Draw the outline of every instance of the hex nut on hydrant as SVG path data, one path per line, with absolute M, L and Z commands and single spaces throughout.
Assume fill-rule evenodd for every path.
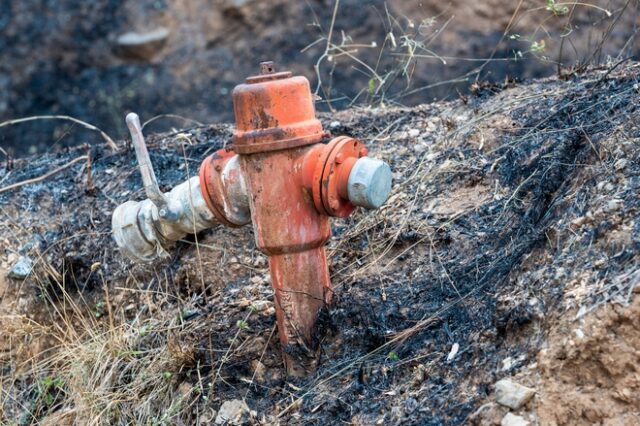
M 300 376 L 315 371 L 319 351 L 316 324 L 319 313 L 331 303 L 333 293 L 324 245 L 331 236 L 330 217 L 347 217 L 358 206 L 370 209 L 380 208 L 389 196 L 392 176 L 390 167 L 382 161 L 370 158 L 364 144 L 357 139 L 341 136 L 324 143 L 328 135 L 317 118 L 308 79 L 285 72 L 276 72 L 272 62 L 261 63 L 261 73 L 235 88 L 233 94 L 236 127 L 231 148 L 219 150 L 203 161 L 198 177 L 191 178 L 165 195 L 159 191 L 136 115 L 127 118 L 148 199 L 140 202 L 130 201 L 118 207 L 113 216 L 113 235 L 122 251 L 137 260 L 149 261 L 166 254 L 171 245 L 188 233 L 201 231 L 219 224 L 238 227 L 252 221 L 257 248 L 268 256 L 275 301 L 278 329 L 288 374 Z

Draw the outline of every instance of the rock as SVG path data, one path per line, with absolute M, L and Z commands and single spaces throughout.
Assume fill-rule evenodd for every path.
M 508 413 L 502 418 L 501 425 L 502 426 L 528 426 L 530 422 L 526 421 L 523 417 L 510 413 Z
M 249 414 L 249 408 L 244 401 L 238 400 L 233 400 L 229 401 L 225 401 L 220 408 L 217 414 L 215 421 L 215 425 L 242 425 L 247 423 Z
M 616 171 L 620 171 L 626 168 L 628 161 L 625 159 L 624 158 L 617 160 L 614 164 L 614 168 Z
M 419 154 L 426 152 L 428 147 L 424 144 L 420 143 L 416 143 L 413 147 L 414 151 Z
M 421 133 L 419 129 L 417 129 L 413 128 L 415 129 L 410 129 L 408 132 L 408 136 L 412 138 L 417 138 Z
M 25 256 L 21 256 L 11 268 L 9 271 L 8 276 L 15 279 L 22 280 L 26 278 L 30 273 L 33 267 L 33 262 L 30 258 Z
M 511 369 L 514 364 L 514 361 L 512 357 L 508 357 L 502 360 L 502 366 L 501 371 L 507 371 Z
M 262 312 L 269 309 L 271 307 L 273 307 L 273 302 L 266 300 L 259 300 L 254 302 L 250 305 L 252 310 L 256 312 Z
M 414 370 L 413 375 L 411 381 L 411 385 L 414 389 L 415 388 L 419 387 L 424 381 L 426 376 L 425 366 L 423 364 L 419 364 Z
M 142 60 L 146 61 L 152 59 L 160 50 L 164 46 L 169 35 L 169 30 L 163 27 L 144 33 L 132 32 L 125 33 L 119 36 L 116 41 L 119 53 L 124 57 Z
M 605 210 L 607 212 L 614 212 L 620 209 L 623 205 L 623 200 L 619 199 L 613 199 L 608 202 L 606 207 Z
M 248 1 L 250 0 L 230 0 L 231 5 L 234 7 L 240 8 L 250 2 Z
M 253 360 L 251 363 L 251 368 L 252 368 L 255 381 L 259 383 L 264 383 L 265 381 L 266 366 L 260 361 L 258 360 Z
M 507 409 L 494 402 L 488 402 L 477 409 L 474 413 L 469 416 L 469 424 L 477 426 L 497 426 L 507 411 Z
M 456 356 L 459 350 L 459 342 L 458 344 L 457 342 L 453 344 L 447 357 L 447 362 L 449 362 L 453 360 Z
M 532 399 L 536 392 L 535 390 L 519 384 L 509 379 L 502 379 L 496 383 L 495 387 L 496 389 L 496 401 L 500 404 L 515 410 L 519 409 Z

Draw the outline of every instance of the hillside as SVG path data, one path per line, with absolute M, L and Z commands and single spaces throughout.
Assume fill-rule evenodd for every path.
M 628 61 L 578 74 L 508 85 L 477 83 L 459 100 L 407 108 L 361 108 L 321 116 L 326 129 L 362 139 L 373 154 L 391 164 L 395 180 L 391 198 L 381 210 L 332 221 L 334 236 L 327 247 L 336 301 L 322 316 L 322 362 L 315 378 L 288 380 L 283 373 L 266 258 L 256 250 L 251 228 L 217 228 L 180 242 L 169 260 L 148 266 L 135 265 L 118 254 L 110 235 L 110 214 L 121 201 L 144 198 L 133 152 L 121 141 L 117 152 L 101 144 L 3 162 L 0 177 L 0 417 L 2 424 L 210 424 L 226 401 L 245 400 L 249 410 L 244 417 L 250 424 L 499 424 L 508 410 L 494 403 L 495 382 L 507 376 L 538 391 L 532 401 L 514 413 L 536 424 L 633 424 L 640 414 L 638 289 L 640 278 L 640 64 Z M 216 124 L 148 136 L 151 156 L 164 191 L 194 175 L 204 156 L 228 142 L 233 126 Z M 5 192 L 2 188 L 37 177 L 89 153 L 91 180 L 84 157 L 53 177 Z M 27 257 L 33 261 L 33 271 L 24 279 L 11 278 L 8 272 Z
M 436 99 L 454 99 L 459 91 L 464 93 L 475 78 L 497 82 L 547 76 L 575 64 L 600 64 L 609 57 L 629 57 L 640 54 L 635 38 L 640 15 L 637 0 L 597 0 L 573 3 L 556 1 L 558 10 L 549 10 L 541 0 L 504 1 L 432 0 L 108 0 L 88 2 L 79 0 L 26 0 L 1 2 L 0 11 L 0 121 L 29 116 L 65 114 L 91 123 L 118 139 L 127 134 L 122 118 L 123 111 L 135 109 L 143 117 L 172 114 L 152 124 L 155 132 L 181 126 L 232 120 L 230 93 L 239 78 L 256 72 L 260 61 L 269 60 L 308 77 L 323 99 L 317 106 L 324 111 L 359 104 L 416 105 Z M 77 145 L 92 136 L 79 125 L 63 121 L 40 120 L 0 129 L 0 145 L 17 156 L 46 152 L 59 147 Z M 148 43 L 126 44 L 126 39 L 152 39 Z M 21 140 L 24 132 L 31 136 L 28 144 Z M 367 93 L 373 79 L 375 93 Z

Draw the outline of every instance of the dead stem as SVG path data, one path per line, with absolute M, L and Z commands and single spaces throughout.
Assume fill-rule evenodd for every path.
M 62 166 L 44 174 L 44 175 L 34 178 L 15 183 L 2 188 L 0 188 L 0 193 L 11 191 L 24 186 L 37 183 L 42 182 L 63 171 L 77 163 L 83 161 L 89 161 L 89 155 L 84 155 L 79 157 L 78 157 Z

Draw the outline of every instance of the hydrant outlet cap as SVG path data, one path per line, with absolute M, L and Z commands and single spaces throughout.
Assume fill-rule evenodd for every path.
M 369 209 L 377 209 L 386 201 L 391 191 L 392 175 L 389 165 L 383 161 L 367 157 L 363 157 L 356 161 L 349 175 L 348 182 L 348 196 L 350 201 L 355 205 Z

